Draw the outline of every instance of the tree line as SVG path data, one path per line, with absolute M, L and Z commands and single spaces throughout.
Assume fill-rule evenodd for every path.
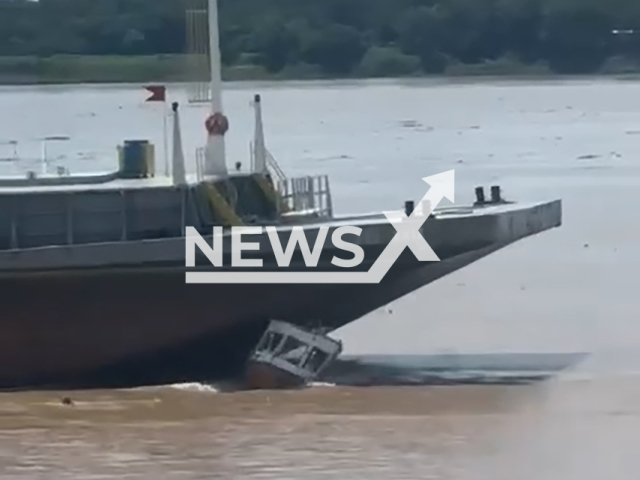
M 544 64 L 557 73 L 597 73 L 610 58 L 640 59 L 640 1 L 634 0 L 219 0 L 222 60 L 226 66 L 259 65 L 271 73 L 302 66 L 314 67 L 329 75 L 347 75 L 361 71 L 372 76 L 417 73 L 442 73 L 452 64 L 478 64 L 507 58 L 526 65 Z M 186 51 L 186 9 L 202 7 L 192 0 L 0 0 L 0 56 L 26 56 L 47 57 L 60 54 L 133 56 L 182 53 Z

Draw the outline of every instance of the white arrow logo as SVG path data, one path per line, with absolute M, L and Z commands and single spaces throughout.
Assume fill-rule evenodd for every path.
M 419 230 L 444 197 L 454 203 L 455 181 L 454 169 L 440 174 L 423 178 L 431 187 L 409 217 L 403 212 L 383 212 L 397 233 L 370 269 L 365 272 L 243 272 L 236 271 L 218 272 L 186 272 L 186 283 L 234 283 L 267 284 L 290 283 L 317 284 L 376 284 L 382 280 L 405 249 L 409 248 L 419 261 L 440 261 Z

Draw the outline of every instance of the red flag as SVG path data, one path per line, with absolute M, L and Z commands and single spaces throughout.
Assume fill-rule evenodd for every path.
M 156 101 L 165 102 L 166 100 L 166 86 L 159 86 L 149 86 L 145 87 L 152 95 L 145 100 L 148 102 Z

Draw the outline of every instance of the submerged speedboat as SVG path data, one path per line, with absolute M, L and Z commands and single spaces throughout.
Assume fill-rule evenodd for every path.
M 282 382 L 269 380 L 269 367 L 292 378 L 313 379 L 341 350 L 325 335 L 392 301 L 523 238 L 561 225 L 561 202 L 557 200 L 530 204 L 504 202 L 498 187 L 492 188 L 489 200 L 479 188 L 475 205 L 467 207 L 436 208 L 419 230 L 440 261 L 420 261 L 410 249 L 405 249 L 377 282 L 330 282 L 309 280 L 274 282 L 257 281 L 267 272 L 340 272 L 332 259 L 345 253 L 329 242 L 322 247 L 316 267 L 309 267 L 298 244 L 293 252 L 289 266 L 281 267 L 271 248 L 271 237 L 265 230 L 253 238 L 258 250 L 245 252 L 246 258 L 263 258 L 264 264 L 253 281 L 186 282 L 186 274 L 216 271 L 232 273 L 230 249 L 222 254 L 223 266 L 216 269 L 200 250 L 192 268 L 187 267 L 185 245 L 188 226 L 211 244 L 215 227 L 222 227 L 223 245 L 232 244 L 232 227 L 272 225 L 284 245 L 298 226 L 310 240 L 348 225 L 362 230 L 353 242 L 363 250 L 363 260 L 355 270 L 364 274 L 370 270 L 398 233 L 385 214 L 335 217 L 327 176 L 287 178 L 265 147 L 259 97 L 255 97 L 256 131 L 250 170 L 229 172 L 226 164 L 224 138 L 229 124 L 222 112 L 217 16 L 209 15 L 211 38 L 211 114 L 206 120 L 207 144 L 198 155 L 196 175 L 185 173 L 179 118 L 179 106 L 174 104 L 173 163 L 170 177 L 155 175 L 150 149 L 143 143 L 124 143 L 119 171 L 86 176 L 60 175 L 0 179 L 0 388 L 85 387 L 129 386 L 191 381 L 226 381 L 246 378 L 260 388 Z M 287 338 L 297 341 L 298 347 L 288 350 Z M 420 206 L 405 205 L 407 217 Z M 277 330 L 279 341 L 266 341 Z M 209 7 L 217 12 L 216 0 L 210 0 Z

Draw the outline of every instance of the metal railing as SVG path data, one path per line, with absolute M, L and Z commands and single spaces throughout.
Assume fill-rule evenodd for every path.
M 276 188 L 288 209 L 294 212 L 313 212 L 320 217 L 333 217 L 333 211 L 332 200 L 328 176 L 323 174 L 320 176 L 309 176 L 287 179 L 276 183 Z
M 264 150 L 266 159 L 267 168 L 274 181 L 276 191 L 285 210 L 280 213 L 308 212 L 320 217 L 333 217 L 332 200 L 328 176 L 324 175 L 318 176 L 307 176 L 288 179 L 269 150 L 265 146 Z M 255 162 L 256 158 L 255 151 L 255 145 L 251 141 L 250 146 L 252 171 L 256 171 Z
M 0 161 L 18 161 L 19 159 L 18 147 L 19 143 L 17 140 L 9 140 L 5 141 L 0 141 L 0 147 L 5 147 L 5 146 L 9 147 L 10 151 L 10 155 L 5 156 L 4 149 L 1 150 L 0 157 Z
M 186 51 L 187 71 L 190 78 L 190 82 L 187 86 L 188 99 L 189 103 L 205 103 L 211 101 L 209 59 L 209 43 L 208 18 L 206 5 L 201 2 L 191 1 L 194 5 L 186 10 Z
M 273 184 L 282 204 L 285 208 L 282 213 L 308 212 L 322 218 L 333 217 L 333 205 L 328 175 L 312 176 L 306 176 L 288 179 L 271 154 L 267 150 L 267 163 L 273 179 Z M 198 181 L 202 181 L 204 177 L 205 148 L 201 147 L 196 150 L 196 173 Z M 252 163 L 253 161 L 253 145 L 252 148 Z
M 275 159 L 268 150 L 266 151 L 267 157 L 267 165 L 275 174 L 276 179 L 279 181 L 285 181 L 287 177 L 281 169 Z
M 196 177 L 198 182 L 202 181 L 204 177 L 205 150 L 203 146 L 196 149 L 195 161 L 196 165 Z
M 265 152 L 267 165 L 269 172 L 275 179 L 276 183 L 281 182 L 285 182 L 287 178 L 286 175 L 268 149 L 265 148 Z M 250 142 L 251 167 L 251 171 L 255 172 L 256 168 L 255 159 L 256 159 L 255 152 L 255 147 L 253 142 Z
M 41 174 L 47 174 L 50 167 L 55 159 L 50 158 L 48 149 L 51 142 L 66 142 L 71 140 L 71 137 L 64 135 L 51 135 L 29 141 L 23 142 L 16 140 L 0 140 L 0 147 L 9 147 L 11 152 L 9 156 L 5 156 L 4 151 L 0 152 L 0 161 L 26 164 L 38 165 Z M 32 145 L 39 143 L 40 152 L 39 156 L 31 155 L 25 155 L 21 153 L 23 144 Z M 65 167 L 57 166 L 56 171 L 59 175 L 64 174 L 68 174 L 68 170 Z M 28 175 L 37 176 L 37 171 L 30 171 Z

